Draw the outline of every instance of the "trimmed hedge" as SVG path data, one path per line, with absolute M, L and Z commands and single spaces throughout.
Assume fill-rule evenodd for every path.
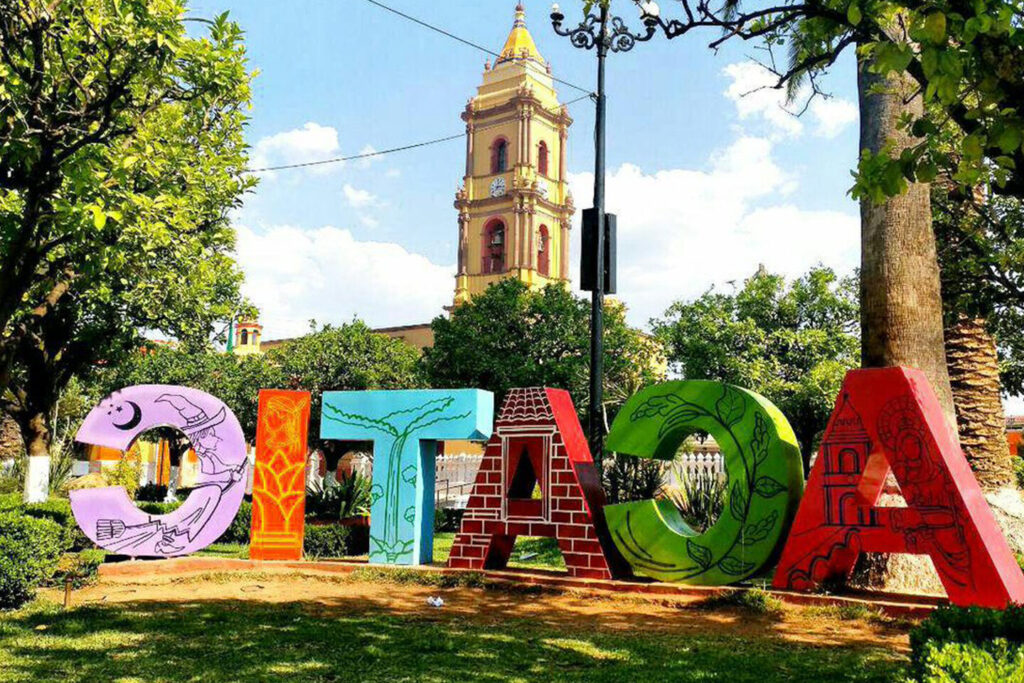
M 1012 606 L 1004 610 L 950 607 L 939 608 L 926 620 L 913 630 L 910 636 L 912 673 L 918 680 L 926 681 L 964 680 L 985 681 L 1024 680 L 1024 606 Z
M 26 515 L 39 519 L 48 519 L 60 525 L 63 531 L 64 543 L 63 551 L 78 551 L 93 547 L 93 543 L 81 530 L 74 517 L 69 500 L 58 498 L 52 498 L 44 502 L 24 505 L 22 509 Z
M 252 514 L 252 505 L 250 501 L 243 500 L 235 517 L 228 529 L 222 535 L 217 542 L 220 543 L 228 543 L 248 545 L 250 541 L 251 524 Z
M 0 512 L 0 608 L 16 608 L 33 598 L 37 586 L 52 576 L 62 555 L 65 538 L 65 531 L 55 521 L 30 517 L 15 511 Z
M 350 538 L 353 528 L 335 524 L 325 526 L 317 526 L 309 525 L 305 526 L 304 547 L 304 555 L 309 558 L 333 558 L 344 557 L 354 553 L 349 552 Z

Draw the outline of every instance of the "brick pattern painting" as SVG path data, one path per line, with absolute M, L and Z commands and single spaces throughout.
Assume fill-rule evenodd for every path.
M 250 558 L 260 560 L 299 560 L 302 555 L 304 531 L 306 455 L 311 398 L 308 392 L 262 390 L 259 395 L 255 466 L 253 482 L 253 504 L 250 552 Z
M 456 537 L 448 562 L 448 567 L 478 569 L 500 569 L 506 567 L 517 536 L 549 537 L 557 539 L 569 574 L 576 577 L 607 579 L 628 574 L 625 564 L 607 537 L 603 522 L 604 495 L 584 436 L 568 393 L 562 390 L 538 388 L 512 389 L 506 399 L 486 448 L 459 532 Z

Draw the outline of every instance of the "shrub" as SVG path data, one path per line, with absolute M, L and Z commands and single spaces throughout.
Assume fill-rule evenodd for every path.
M 222 535 L 217 542 L 222 543 L 231 543 L 248 545 L 250 541 L 252 510 L 252 505 L 250 502 L 243 500 L 235 517 L 228 529 Z
M 665 467 L 662 461 L 620 454 L 615 454 L 605 466 L 604 479 L 609 504 L 629 502 L 654 498 L 662 486 Z
M 911 662 L 914 675 L 921 680 L 1019 680 L 1019 678 L 1003 678 L 1000 672 L 1019 666 L 1024 648 L 1024 606 L 1013 606 L 1003 610 L 950 607 L 939 608 L 911 633 Z M 964 678 L 959 672 L 968 670 L 975 672 Z
M 460 527 L 462 518 L 465 512 L 463 509 L 436 508 L 434 518 L 434 529 L 435 533 L 446 532 L 458 532 Z
M 63 551 L 77 551 L 87 548 L 92 548 L 93 544 L 79 527 L 74 517 L 69 500 L 60 498 L 52 498 L 44 502 L 24 505 L 22 509 L 26 515 L 39 519 L 48 519 L 58 524 L 63 530 Z
M 1024 489 L 1024 457 L 1018 456 L 1013 458 L 1013 466 L 1017 483 L 1019 489 Z
M 356 472 L 342 474 L 336 484 L 326 487 L 319 482 L 307 488 L 306 507 L 307 516 L 325 520 L 334 520 L 360 516 L 367 516 L 370 512 L 372 479 Z
M 151 515 L 165 515 L 172 512 L 183 504 L 179 500 L 172 502 L 141 502 L 137 503 L 137 507 L 144 512 Z
M 0 512 L 0 608 L 16 608 L 32 598 L 38 585 L 52 576 L 62 552 L 64 537 L 63 531 L 59 525 L 49 519 L 39 519 L 15 512 Z
M 136 502 L 144 501 L 147 502 L 164 502 L 166 497 L 168 486 L 151 483 L 147 483 L 136 490 L 135 497 Z
M 54 575 L 47 581 L 47 585 L 62 586 L 69 578 L 72 582 L 72 586 L 77 589 L 92 582 L 98 574 L 98 568 L 104 561 L 106 552 L 98 549 L 89 549 L 76 553 L 68 553 L 63 555 L 58 562 Z
M 694 475 L 679 467 L 674 470 L 680 485 L 663 488 L 663 495 L 674 504 L 687 524 L 696 531 L 703 532 L 712 526 L 720 515 L 724 505 L 725 493 L 727 488 L 726 481 L 714 475 Z
M 304 545 L 304 554 L 310 558 L 335 558 L 351 555 L 349 544 L 352 528 L 340 525 L 329 525 L 327 526 L 307 526 L 305 530 Z

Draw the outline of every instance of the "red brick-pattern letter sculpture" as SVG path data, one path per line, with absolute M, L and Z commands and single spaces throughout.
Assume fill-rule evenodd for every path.
M 261 560 L 298 560 L 302 557 L 304 530 L 306 455 L 311 396 L 308 392 L 261 390 L 259 394 L 259 405 L 254 476 L 250 558 Z
M 507 565 L 516 537 L 520 535 L 557 538 L 570 576 L 592 578 L 610 578 L 629 575 L 628 567 L 608 537 L 603 515 L 604 494 L 569 393 L 563 390 L 536 388 L 511 389 L 504 403 L 487 446 L 462 522 L 448 561 L 450 567 L 478 569 L 501 569 Z M 538 487 L 541 496 L 533 496 Z
M 934 393 L 921 371 L 904 368 L 853 370 L 847 374 L 774 578 L 774 587 L 807 590 L 827 579 L 849 577 L 860 552 L 929 554 L 952 603 L 999 608 L 1024 599 L 1024 578 L 947 423 Z M 893 473 L 908 507 L 877 507 L 889 471 Z

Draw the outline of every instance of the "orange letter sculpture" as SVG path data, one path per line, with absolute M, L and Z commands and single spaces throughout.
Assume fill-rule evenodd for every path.
M 556 538 L 570 576 L 608 579 L 631 574 L 629 568 L 610 539 L 602 512 L 605 496 L 568 391 L 539 388 L 515 388 L 507 395 L 484 454 L 460 529 L 454 542 L 448 562 L 449 567 L 476 569 L 500 569 L 507 566 L 517 535 Z
M 926 379 L 918 369 L 896 368 L 853 370 L 848 372 L 773 581 L 776 588 L 808 590 L 831 578 L 848 578 L 860 552 L 928 554 L 953 604 L 1002 608 L 1011 603 L 1024 602 L 1024 578 Z M 908 507 L 877 507 L 889 471 L 893 473 Z
M 304 530 L 306 457 L 311 398 L 309 392 L 260 390 L 254 477 L 250 558 L 260 560 L 297 560 L 302 558 Z

